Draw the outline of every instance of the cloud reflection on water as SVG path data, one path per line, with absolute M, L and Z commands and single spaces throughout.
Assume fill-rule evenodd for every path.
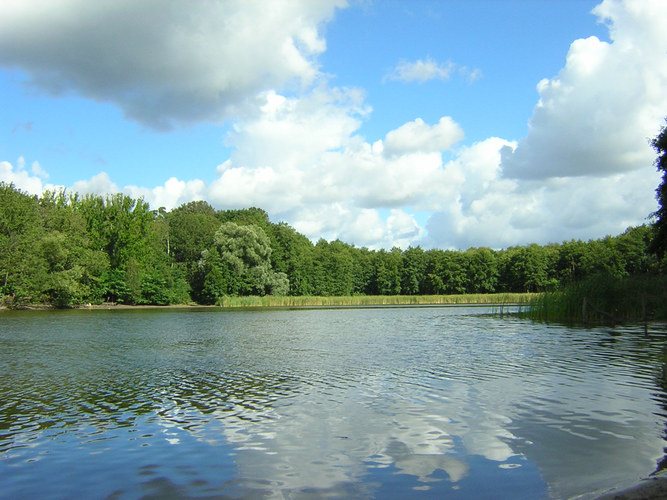
M 568 497 L 629 481 L 651 472 L 662 455 L 664 418 L 656 414 L 661 392 L 655 381 L 664 356 L 664 336 L 625 331 L 581 330 L 487 317 L 463 308 L 289 311 L 190 314 L 116 314 L 106 317 L 73 314 L 33 316 L 33 330 L 13 334 L 5 318 L 1 347 L 7 361 L 0 391 L 0 476 L 10 465 L 23 473 L 6 482 L 8 490 L 51 498 L 66 489 L 63 470 L 76 465 L 86 472 L 80 480 L 102 497 L 119 488 L 130 493 L 148 481 L 162 492 L 173 484 L 175 496 L 232 495 L 374 497 L 425 495 L 483 497 L 488 488 L 502 488 L 507 497 L 541 495 L 548 486 L 551 497 Z M 31 474 L 60 479 L 52 489 L 20 478 Z
M 395 474 L 414 476 L 415 488 L 428 489 L 432 483 L 445 479 L 436 471 L 443 471 L 449 483 L 457 483 L 468 475 L 470 468 L 465 456 L 477 455 L 500 464 L 517 455 L 506 442 L 515 437 L 504 427 L 511 420 L 495 412 L 460 407 L 462 402 L 473 398 L 467 385 L 459 382 L 449 382 L 442 388 L 427 386 L 418 391 L 413 387 L 397 387 L 380 376 L 369 376 L 343 389 L 334 389 L 322 381 L 305 383 L 286 392 L 283 386 L 284 397 L 269 401 L 253 400 L 253 395 L 246 392 L 247 400 L 231 405 L 229 400 L 225 401 L 225 410 L 211 415 L 217 421 L 225 442 L 233 448 L 240 477 L 253 481 L 265 480 L 276 495 L 280 491 L 335 490 L 343 484 L 357 483 L 377 468 L 395 468 Z M 209 428 L 199 439 L 210 440 L 211 433 Z M 261 388 L 265 381 L 257 380 L 249 385 Z

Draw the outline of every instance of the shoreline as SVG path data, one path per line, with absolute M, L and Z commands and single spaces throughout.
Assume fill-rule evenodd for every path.
M 196 310 L 201 309 L 222 310 L 261 309 L 330 309 L 335 308 L 348 309 L 352 308 L 413 307 L 467 307 L 502 306 L 508 307 L 523 305 L 519 303 L 510 303 L 458 302 L 460 303 L 399 303 L 385 304 L 381 303 L 363 304 L 349 304 L 287 305 L 217 305 L 185 304 L 177 305 L 173 304 L 161 306 L 157 305 L 98 304 L 88 306 L 84 305 L 65 307 L 57 307 L 49 305 L 32 305 L 14 309 L 0 306 L 0 313 L 5 312 L 76 311 L 111 311 L 116 310 L 120 311 L 143 310 Z
M 209 308 L 221 308 L 220 306 L 210 305 L 188 304 L 151 305 L 134 305 L 110 303 L 103 303 L 101 304 L 87 304 L 64 307 L 58 307 L 47 304 L 28 305 L 15 309 L 4 306 L 0 306 L 0 311 L 56 311 L 60 310 L 64 311 L 71 310 L 144 310 L 148 309 L 155 310 Z
M 528 306 L 536 294 L 524 293 L 500 293 L 496 294 L 425 295 L 405 296 L 401 295 L 385 296 L 261 296 L 225 297 L 218 304 L 210 305 L 205 305 L 192 302 L 187 304 L 149 305 L 135 305 L 106 302 L 99 304 L 82 304 L 59 307 L 49 304 L 28 304 L 14 309 L 0 304 L 0 311 L 5 310 L 127 310 L 153 309 L 157 310 L 176 309 L 194 309 L 198 308 L 211 309 L 269 308 L 348 307 L 412 306 L 430 306 L 457 305 L 482 306 L 486 305 L 503 307 L 522 306 Z
M 597 497 L 596 500 L 659 500 L 667 498 L 667 474 L 659 474 L 661 475 L 651 476 L 641 480 L 633 486 L 617 491 L 611 491 Z

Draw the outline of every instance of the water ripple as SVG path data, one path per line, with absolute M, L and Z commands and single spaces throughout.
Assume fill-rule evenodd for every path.
M 130 498 L 146 496 L 321 497 L 369 498 L 484 496 L 490 484 L 531 497 L 579 495 L 648 474 L 663 455 L 667 389 L 665 333 L 661 328 L 576 329 L 484 315 L 471 308 L 387 308 L 360 310 L 269 311 L 222 313 L 10 313 L 0 316 L 0 481 L 0 496 L 30 498 L 79 496 Z

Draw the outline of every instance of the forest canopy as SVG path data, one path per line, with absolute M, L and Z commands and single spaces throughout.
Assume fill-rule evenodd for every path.
M 145 201 L 120 194 L 105 197 L 64 192 L 45 192 L 41 197 L 29 195 L 9 184 L 0 183 L 0 301 L 10 307 L 41 303 L 64 307 L 86 303 L 97 304 L 104 302 L 159 305 L 192 303 L 216 304 L 224 297 L 246 295 L 338 296 L 359 295 L 425 295 L 549 291 L 582 278 L 602 273 L 617 278 L 665 270 L 664 261 L 649 251 L 654 229 L 647 225 L 629 228 L 621 235 L 586 241 L 574 240 L 546 245 L 534 244 L 503 249 L 473 248 L 462 250 L 423 249 L 419 247 L 374 250 L 322 239 L 314 243 L 284 222 L 273 223 L 263 209 L 217 210 L 204 201 L 188 202 L 171 211 L 151 209 Z

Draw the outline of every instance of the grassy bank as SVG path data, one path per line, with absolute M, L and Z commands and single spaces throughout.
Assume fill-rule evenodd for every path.
M 157 305 L 133 305 L 109 303 L 97 304 L 85 304 L 69 307 L 81 309 L 154 309 L 201 307 L 244 308 L 257 307 L 343 307 L 425 305 L 497 305 L 528 304 L 537 297 L 537 294 L 519 293 L 498 293 L 494 294 L 425 295 L 415 296 L 284 296 L 248 296 L 226 297 L 220 300 L 217 304 L 206 306 L 193 303 L 187 304 Z M 16 308 L 8 308 L 0 302 L 0 311 L 10 309 L 37 310 L 47 310 L 57 308 L 49 304 L 26 304 Z
M 222 299 L 218 305 L 231 308 L 236 307 L 319 307 L 397 305 L 420 305 L 475 304 L 528 304 L 537 294 L 502 293 L 504 294 L 472 294 L 454 295 L 386 296 L 300 296 L 293 297 L 287 296 L 280 297 L 276 296 L 227 297 Z
M 604 275 L 599 275 L 569 285 L 558 291 L 535 296 L 530 303 L 530 307 L 525 314 L 532 319 L 543 321 L 554 321 L 570 323 L 611 323 L 638 322 L 667 319 L 667 276 L 653 275 L 636 276 L 620 279 Z

